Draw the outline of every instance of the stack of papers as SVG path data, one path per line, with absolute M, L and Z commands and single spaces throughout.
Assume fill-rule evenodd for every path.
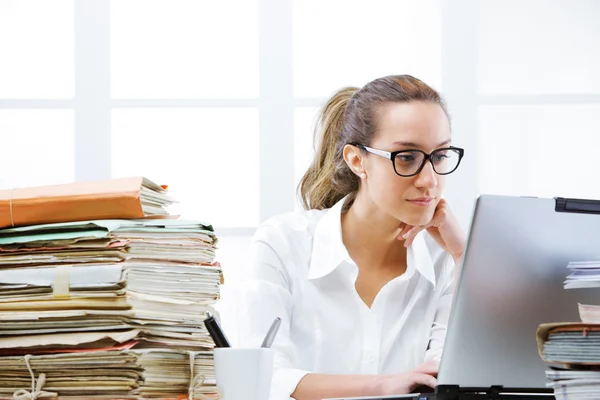
M 566 364 L 586 364 L 599 362 L 600 358 L 600 325 L 580 324 L 567 324 L 557 325 L 549 330 L 548 335 L 543 345 L 543 358 L 550 362 Z
M 190 392 L 190 362 L 193 362 L 193 373 L 197 378 L 191 388 L 193 396 L 217 394 L 212 352 L 189 353 L 172 349 L 156 350 L 121 350 L 122 347 L 109 350 L 100 350 L 92 352 L 79 352 L 33 355 L 28 358 L 29 366 L 39 374 L 44 374 L 45 380 L 43 391 L 60 394 L 60 399 L 70 400 L 155 399 L 175 399 Z M 14 391 L 31 386 L 31 378 L 24 357 L 8 356 L 2 358 L 2 368 L 0 372 L 0 399 L 12 400 Z
M 559 365 L 550 366 L 546 373 L 548 380 L 547 386 L 554 389 L 556 399 L 584 400 L 598 399 L 600 391 L 600 306 L 579 304 L 579 313 L 582 322 L 573 322 L 542 324 L 538 329 L 537 336 L 538 350 L 542 360 Z M 569 263 L 567 267 L 570 271 L 564 283 L 564 289 L 593 288 L 600 287 L 600 261 L 578 261 Z
M 591 288 L 600 287 L 600 261 L 584 261 L 582 262 L 570 262 L 567 266 L 571 273 L 567 277 L 566 281 L 564 283 L 564 289 Z
M 583 323 L 554 323 L 540 325 L 537 333 L 538 349 L 543 360 L 554 364 L 545 372 L 548 379 L 547 387 L 553 388 L 556 399 L 575 400 L 597 399 L 600 392 L 600 325 Z
M 36 373 L 36 379 L 39 374 L 45 374 L 45 383 L 42 390 L 48 392 L 60 395 L 60 399 L 73 400 L 135 399 L 139 397 L 133 393 L 139 389 L 143 373 L 138 362 L 138 355 L 134 352 L 114 350 L 82 353 L 68 353 L 37 355 L 31 356 L 28 361 L 30 366 Z M 23 357 L 3 357 L 0 372 L 0 399 L 13 399 L 13 393 L 18 390 L 31 387 L 31 376 Z
M 192 384 L 191 391 L 194 399 L 200 395 L 213 395 L 217 393 L 214 371 L 214 364 L 212 352 L 197 352 L 191 354 L 176 350 L 138 350 L 139 357 L 138 362 L 144 371 L 143 376 L 144 382 L 136 392 L 142 398 L 175 398 L 179 395 L 190 393 L 190 379 L 191 363 L 193 363 L 193 373 L 196 379 Z
M 219 297 L 221 270 L 215 259 L 217 239 L 210 224 L 171 219 L 135 219 L 81 221 L 28 226 L 0 230 L 0 357 L 0 364 L 11 361 L 20 372 L 0 371 L 0 395 L 19 389 L 31 388 L 31 378 L 24 361 L 24 355 L 36 355 L 30 360 L 36 376 L 44 371 L 46 365 L 51 372 L 61 361 L 67 368 L 85 368 L 85 374 L 65 372 L 60 382 L 51 374 L 46 376 L 45 391 L 57 391 L 64 398 L 164 398 L 187 394 L 192 380 L 190 362 L 191 355 L 194 363 L 194 375 L 202 376 L 201 384 L 195 385 L 197 393 L 216 394 L 212 356 L 213 343 L 203 324 L 207 310 L 216 313 L 211 307 Z M 122 376 L 122 381 L 116 382 L 118 375 L 112 371 L 113 365 L 97 358 L 101 351 L 113 356 L 132 357 L 135 374 Z
M 555 398 L 558 400 L 597 400 L 599 396 L 598 393 L 600 386 L 600 370 L 596 369 L 573 369 L 557 367 L 552 367 L 545 372 L 549 382 L 546 386 L 554 389 Z

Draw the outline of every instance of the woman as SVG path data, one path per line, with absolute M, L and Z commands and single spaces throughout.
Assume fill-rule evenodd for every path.
M 252 242 L 248 268 L 249 278 L 238 294 L 244 306 L 239 319 L 241 345 L 257 346 L 275 317 L 282 317 L 282 324 L 273 346 L 276 351 L 271 399 L 305 400 L 345 396 L 363 396 L 407 393 L 422 385 L 434 387 L 453 292 L 454 266 L 460 264 L 465 245 L 464 235 L 442 195 L 446 175 L 457 170 L 464 150 L 450 146 L 451 130 L 446 108 L 438 93 L 421 81 L 408 75 L 382 77 L 360 88 L 343 88 L 329 100 L 321 114 L 315 137 L 318 147 L 315 159 L 301 181 L 300 192 L 306 211 L 286 214 L 269 219 L 257 231 Z

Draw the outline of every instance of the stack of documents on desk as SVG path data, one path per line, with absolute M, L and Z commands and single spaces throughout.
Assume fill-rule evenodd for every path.
M 35 372 L 36 380 L 39 374 L 45 374 L 45 383 L 42 390 L 59 395 L 61 400 L 110 399 L 138 399 L 134 392 L 139 390 L 143 377 L 143 371 L 140 367 L 137 353 L 114 350 L 112 351 L 99 351 L 92 353 L 69 353 L 34 355 L 28 358 L 29 365 Z M 13 393 L 18 390 L 31 388 L 31 377 L 24 357 L 12 357 L 1 358 L 0 379 L 0 399 L 13 399 Z
M 564 283 L 564 289 L 591 288 L 600 288 L 600 261 L 584 261 L 582 262 L 570 262 L 567 267 L 571 271 Z
M 549 362 L 565 364 L 600 364 L 600 325 L 579 323 L 558 323 L 556 324 L 547 324 L 541 325 L 538 334 L 538 339 L 541 343 L 541 354 L 543 359 Z
M 139 356 L 138 362 L 144 371 L 143 376 L 144 382 L 136 392 L 143 398 L 175 398 L 179 395 L 188 393 L 191 385 L 194 396 L 205 395 L 214 395 L 216 391 L 216 381 L 214 373 L 214 364 L 212 351 L 191 353 L 167 349 L 163 350 L 134 350 Z M 193 362 L 193 373 L 196 378 L 194 382 L 190 380 L 190 367 Z
M 33 355 L 28 358 L 29 366 L 39 374 L 44 374 L 46 381 L 43 390 L 47 392 L 60 393 L 60 399 L 72 400 L 99 399 L 175 399 L 179 396 L 188 394 L 191 382 L 193 395 L 215 395 L 216 389 L 212 352 L 189 353 L 182 351 L 169 349 L 159 350 L 125 350 L 115 348 L 111 350 Z M 16 390 L 31 387 L 31 378 L 24 356 L 8 356 L 2 358 L 2 368 L 0 368 L 0 399 L 13 399 L 12 395 Z M 190 380 L 190 361 L 193 362 L 193 373 L 197 380 Z
M 0 319 L 4 322 L 0 327 L 0 335 L 47 333 L 49 329 L 59 329 L 62 338 L 75 332 L 108 329 L 112 330 L 139 329 L 140 347 L 154 347 L 175 346 L 181 349 L 201 351 L 212 348 L 212 342 L 203 325 L 204 314 L 218 298 L 221 272 L 214 260 L 217 239 L 210 225 L 180 220 L 108 220 L 51 224 L 0 230 Z
M 219 297 L 221 270 L 215 259 L 217 240 L 211 225 L 192 221 L 149 219 L 90 220 L 24 226 L 0 230 L 0 398 L 10 398 L 15 390 L 31 389 L 31 377 L 26 363 L 27 356 L 36 378 L 42 373 L 47 374 L 43 391 L 59 393 L 61 399 L 101 399 L 174 398 L 187 394 L 191 384 L 195 393 L 216 394 L 212 349 L 214 345 L 203 324 L 205 316 Z M 191 377 L 190 358 L 194 367 Z
M 547 386 L 554 389 L 555 398 L 569 400 L 598 399 L 600 391 L 600 325 L 583 323 L 556 323 L 554 324 L 544 324 L 539 327 L 537 334 L 539 351 L 543 360 L 561 366 L 552 366 L 545 372 L 549 381 Z
M 554 389 L 554 394 L 557 399 L 583 400 L 600 399 L 600 306 L 579 304 L 579 313 L 582 322 L 541 324 L 537 333 L 538 350 L 541 357 L 544 361 L 555 364 L 546 371 L 548 382 L 547 386 Z M 569 263 L 567 267 L 569 272 L 564 284 L 565 289 L 591 288 L 600 287 L 600 261 L 578 261 Z
M 600 398 L 600 369 L 574 369 L 566 367 L 551 367 L 545 372 L 549 382 L 546 387 L 554 389 L 555 398 L 559 400 L 596 400 Z

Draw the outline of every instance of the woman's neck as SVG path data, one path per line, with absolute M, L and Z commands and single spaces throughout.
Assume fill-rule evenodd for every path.
M 342 239 L 352 259 L 361 266 L 361 261 L 376 268 L 404 264 L 406 259 L 406 249 L 401 241 L 397 239 L 400 230 L 399 228 L 400 222 L 389 215 L 384 213 L 369 199 L 364 195 L 357 193 L 355 200 L 346 213 L 342 214 Z

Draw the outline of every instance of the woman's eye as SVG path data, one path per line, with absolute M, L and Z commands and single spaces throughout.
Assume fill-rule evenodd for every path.
M 414 155 L 410 154 L 407 154 L 405 155 L 400 154 L 396 156 L 396 159 L 401 162 L 413 162 L 415 159 Z
M 442 152 L 444 153 L 436 153 L 434 157 L 434 161 L 436 162 L 440 162 L 445 160 L 451 157 L 449 155 L 447 152 Z

